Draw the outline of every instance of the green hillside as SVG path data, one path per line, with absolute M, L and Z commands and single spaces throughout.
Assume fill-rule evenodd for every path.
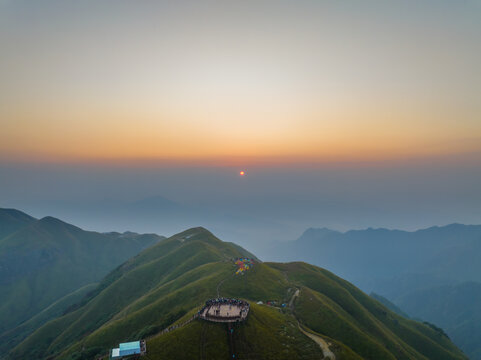
M 27 358 L 90 359 L 103 354 L 120 342 L 147 338 L 148 359 L 226 359 L 234 348 L 238 359 L 322 359 L 322 349 L 300 329 L 319 339 L 340 359 L 467 359 L 444 334 L 421 323 L 406 319 L 394 313 L 347 282 L 323 269 L 303 263 L 257 263 L 243 275 L 235 275 L 234 258 L 249 255 L 241 248 L 220 240 L 203 228 L 194 228 L 159 242 L 123 264 L 104 278 L 97 288 L 68 313 L 45 324 L 10 352 L 11 359 Z M 175 323 L 181 325 L 195 313 L 205 301 L 218 295 L 244 299 L 252 303 L 247 321 L 236 325 L 230 342 L 225 324 L 215 324 L 197 319 L 166 334 L 160 331 Z M 269 301 L 274 301 L 276 306 L 263 305 Z
M 6 209 L 0 208 L 0 240 L 8 235 L 17 231 L 31 223 L 35 221 L 36 219 L 20 211 L 13 209 Z
M 42 325 L 50 320 L 63 315 L 69 308 L 82 300 L 87 294 L 95 289 L 98 284 L 96 283 L 86 285 L 63 297 L 52 304 L 26 321 L 14 328 L 1 334 L 0 335 L 0 348 L 3 352 L 4 349 L 10 349 L 20 342 Z
M 380 294 L 373 297 L 398 314 L 404 311 L 412 318 L 421 319 L 440 327 L 447 333 L 451 340 L 473 360 L 481 360 L 481 263 L 478 258 L 481 253 L 481 225 L 453 224 L 439 227 L 433 227 L 416 231 L 407 231 L 380 229 L 351 230 L 344 233 L 323 228 L 306 230 L 298 240 L 272 246 L 265 252 L 273 260 L 285 262 L 295 260 L 300 260 L 324 267 L 348 280 L 366 292 Z
M 0 351 L 4 351 L 9 346 L 21 340 L 41 325 L 54 317 L 61 315 L 63 311 L 84 296 L 86 292 L 82 287 L 97 282 L 121 263 L 162 238 L 156 235 L 120 234 L 103 234 L 84 230 L 51 217 L 38 220 L 18 211 L 1 209 L 0 214 L 1 233 L 6 235 L 0 239 L 0 320 Z

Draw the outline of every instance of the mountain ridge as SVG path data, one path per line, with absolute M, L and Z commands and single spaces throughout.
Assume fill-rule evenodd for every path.
M 33 217 L 21 211 L 15 209 L 7 208 L 0 208 L 0 240 L 6 236 L 17 231 L 31 222 L 38 220 Z
M 305 230 L 296 241 L 304 236 L 302 235 L 322 232 L 327 233 L 335 233 L 342 234 L 362 232 L 375 232 L 382 231 L 387 232 L 402 233 L 406 233 L 410 234 L 427 232 L 446 229 L 469 228 L 473 228 L 477 229 L 481 228 L 481 224 L 466 224 L 454 222 L 444 225 L 435 225 L 424 228 L 420 228 L 415 230 L 407 230 L 391 228 L 386 228 L 382 227 L 376 228 L 370 227 L 358 229 L 352 229 L 344 231 L 337 230 L 326 227 L 310 227 Z
M 299 259 L 324 267 L 350 281 L 368 293 L 373 292 L 381 295 L 396 305 L 410 316 L 423 319 L 438 326 L 442 326 L 449 336 L 474 359 L 481 359 L 481 340 L 476 335 L 474 319 L 478 319 L 476 304 L 460 308 L 452 307 L 452 298 L 448 293 L 443 296 L 436 289 L 447 289 L 458 288 L 461 284 L 469 282 L 481 283 L 481 264 L 478 258 L 481 253 L 481 225 L 468 225 L 454 223 L 444 226 L 434 226 L 413 231 L 381 229 L 352 230 L 344 232 L 333 232 L 323 228 L 319 229 L 309 228 L 296 240 L 270 248 L 269 252 L 275 260 L 284 261 Z M 457 325 L 446 321 L 454 319 L 441 313 L 436 317 L 427 308 L 422 311 L 414 311 L 415 304 L 427 302 L 425 293 L 436 294 L 436 309 L 452 308 L 452 312 L 458 314 L 464 313 L 465 318 L 459 316 Z M 461 331 L 471 326 L 474 331 Z M 409 304 L 404 301 L 410 297 Z
M 0 317 L 2 321 L 0 325 L 0 351 L 13 339 L 18 339 L 34 330 L 39 323 L 28 321 L 57 301 L 84 286 L 98 281 L 116 266 L 163 237 L 156 235 L 134 235 L 127 237 L 101 234 L 93 231 L 87 231 L 49 215 L 38 220 L 20 211 L 0 209 L 0 225 L 13 223 L 6 228 L 14 231 L 2 232 L 6 235 L 0 239 Z M 58 314 L 62 311 L 58 309 L 48 314 Z M 41 322 L 51 319 L 47 315 Z M 72 305 L 66 300 L 65 306 Z M 12 219 L 12 213 L 17 216 Z
M 364 358 L 389 359 L 465 359 L 464 355 L 442 334 L 426 325 L 400 317 L 347 282 L 328 271 L 303 262 L 284 263 L 258 262 L 242 275 L 236 275 L 235 259 L 247 255 L 247 251 L 223 241 L 204 228 L 198 227 L 187 230 L 161 241 L 128 260 L 105 277 L 96 289 L 87 296 L 73 311 L 45 324 L 12 350 L 10 357 L 17 358 L 33 356 L 40 359 L 51 357 L 62 359 L 85 359 L 100 355 L 119 342 L 147 338 L 147 348 L 151 359 L 189 359 L 202 357 L 202 351 L 209 353 L 209 359 L 223 359 L 231 346 L 224 341 L 225 328 L 219 324 L 211 324 L 196 320 L 171 332 L 162 333 L 162 329 L 185 322 L 200 308 L 206 299 L 222 296 L 247 300 L 251 303 L 251 312 L 245 324 L 236 325 L 232 340 L 236 350 L 237 358 L 274 359 L 307 359 L 322 356 L 322 350 L 297 328 L 297 320 L 305 328 L 329 342 L 338 359 L 359 359 Z M 266 303 L 272 300 L 276 305 L 255 305 L 259 301 Z M 293 306 L 281 307 L 282 302 Z

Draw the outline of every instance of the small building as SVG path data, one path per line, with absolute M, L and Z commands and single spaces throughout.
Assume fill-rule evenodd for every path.
M 134 355 L 144 355 L 146 352 L 145 340 L 141 340 L 137 341 L 125 343 L 120 343 L 118 348 L 111 349 L 110 359 L 120 359 Z
M 110 359 L 116 359 L 120 358 L 120 349 L 118 348 L 114 348 L 111 350 L 111 354 Z
M 130 355 L 139 354 L 141 353 L 141 348 L 140 341 L 135 341 L 133 342 L 123 343 L 119 344 L 119 355 L 122 356 L 126 356 Z

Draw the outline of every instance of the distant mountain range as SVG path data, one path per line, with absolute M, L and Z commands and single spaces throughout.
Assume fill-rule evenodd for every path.
M 353 230 L 344 233 L 324 228 L 318 229 L 308 229 L 298 240 L 273 246 L 268 250 L 273 259 L 282 261 L 303 260 L 328 269 L 351 281 L 365 291 L 369 292 L 373 291 L 392 303 L 400 310 L 415 318 L 425 320 L 443 328 L 450 337 L 473 359 L 481 359 L 481 303 L 479 295 L 481 282 L 481 225 L 473 225 L 451 224 L 443 227 L 434 227 L 412 232 L 382 229 Z
M 95 283 L 102 279 L 105 275 L 126 260 L 163 238 L 155 234 L 111 233 L 105 234 L 83 230 L 52 217 L 36 219 L 15 209 L 0 209 L 0 350 L 4 350 L 17 341 L 21 340 L 40 325 L 54 317 L 60 315 L 65 308 L 76 302 L 95 287 Z
M 368 289 L 380 281 L 406 274 L 422 274 L 429 277 L 429 282 L 434 280 L 447 282 L 468 281 L 481 281 L 481 262 L 477 260 L 481 252 L 481 225 L 469 225 L 453 224 L 442 227 L 434 227 L 413 232 L 395 230 L 379 229 L 354 230 L 343 233 L 326 229 L 308 229 L 298 240 L 289 242 L 285 244 L 273 246 L 271 250 L 272 258 L 283 260 L 301 259 L 326 268 L 347 278 L 362 287 Z
M 189 201 L 174 201 L 162 195 L 147 196 L 130 200 L 115 198 L 101 198 L 93 200 L 77 201 L 58 201 L 53 200 L 36 206 L 26 205 L 32 212 L 39 215 L 52 215 L 79 226 L 98 230 L 103 232 L 112 230 L 146 232 L 162 234 L 174 234 L 185 229 L 200 226 L 207 227 L 226 240 L 233 241 L 247 248 L 259 250 L 259 239 L 274 238 L 282 237 L 286 239 L 297 234 L 297 230 L 292 230 L 291 225 L 278 220 L 272 217 L 259 216 L 260 209 L 255 213 L 235 202 L 227 204 L 221 202 L 207 203 L 189 199 Z
M 203 228 L 193 228 L 166 239 L 153 235 L 124 234 L 114 233 L 103 234 L 87 232 L 52 218 L 37 220 L 10 210 L 3 210 L 4 223 L 12 221 L 9 232 L 1 241 L 0 253 L 3 259 L 14 257 L 20 260 L 3 262 L 1 281 L 12 288 L 5 288 L 6 302 L 21 304 L 26 297 L 31 304 L 38 302 L 37 310 L 31 314 L 26 307 L 10 308 L 11 314 L 2 313 L 2 318 L 8 318 L 10 326 L 1 336 L 2 356 L 12 359 L 91 359 L 108 354 L 108 350 L 120 342 L 146 338 L 148 359 L 227 359 L 235 348 L 236 359 L 305 359 L 322 358 L 324 351 L 312 338 L 321 339 L 337 359 L 467 359 L 437 327 L 410 320 L 396 314 L 346 281 L 323 269 L 304 263 L 263 263 L 239 246 L 220 240 Z M 252 306 L 246 322 L 235 325 L 229 342 L 225 325 L 196 320 L 182 326 L 208 299 L 219 295 L 247 300 Z M 254 266 L 242 275 L 235 275 L 234 258 L 249 257 L 254 259 Z M 165 334 L 161 330 L 176 323 L 178 328 Z M 113 263 L 131 255 L 130 259 L 118 266 Z M 99 275 L 111 266 L 111 271 L 99 281 Z M 45 290 L 45 295 L 32 291 L 37 287 Z M 28 262 L 26 266 L 20 266 L 20 261 Z

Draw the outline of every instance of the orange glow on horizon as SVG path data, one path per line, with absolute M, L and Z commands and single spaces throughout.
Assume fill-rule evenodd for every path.
M 39 16 L 35 7 L 8 0 L 6 16 L 5 49 L 0 88 L 0 161 L 79 163 L 196 165 L 246 167 L 303 163 L 376 162 L 481 153 L 481 120 L 480 85 L 473 73 L 479 66 L 478 28 L 462 17 L 457 17 L 459 31 L 452 32 L 454 18 L 433 16 L 426 33 L 426 16 L 421 16 L 414 22 L 410 15 L 425 13 L 418 11 L 402 12 L 407 21 L 400 21 L 398 11 L 382 15 L 368 11 L 351 19 L 359 32 L 355 38 L 344 24 L 346 6 L 331 2 L 325 7 L 315 5 L 280 7 L 268 18 L 254 15 L 273 10 L 267 3 L 248 6 L 242 2 L 229 2 L 220 6 L 201 6 L 190 14 L 190 22 L 180 15 L 188 8 L 181 4 L 159 4 L 159 10 L 144 13 L 132 3 L 116 16 L 89 18 L 90 12 L 65 12 L 66 16 L 38 17 L 38 21 L 18 22 L 16 16 L 26 10 L 32 17 Z M 396 25 L 379 34 L 389 14 Z M 470 17 L 477 13 L 463 4 L 464 15 Z M 105 7 L 91 6 L 103 16 Z M 423 35 L 416 41 L 412 42 L 412 34 Z M 357 5 L 350 10 L 357 14 Z
M 267 101 L 260 105 L 252 100 L 239 99 L 239 104 L 246 104 L 242 111 L 237 110 L 235 98 L 229 102 L 217 105 L 196 104 L 186 110 L 179 104 L 169 108 L 160 108 L 128 105 L 116 111 L 110 103 L 96 108 L 92 105 L 49 108 L 41 106 L 25 107 L 23 111 L 8 112 L 3 120 L 0 135 L 0 161 L 11 161 L 105 163 L 190 165 L 203 164 L 215 166 L 273 165 L 307 163 L 364 162 L 414 159 L 464 153 L 469 154 L 481 152 L 481 143 L 476 135 L 481 131 L 481 123 L 469 120 L 474 114 L 465 114 L 466 122 L 462 125 L 450 121 L 457 113 L 440 109 L 427 111 L 424 107 L 407 109 L 401 104 L 391 103 L 375 106 L 355 101 L 343 108 L 335 104 L 321 108 L 308 101 L 285 101 L 278 106 Z

